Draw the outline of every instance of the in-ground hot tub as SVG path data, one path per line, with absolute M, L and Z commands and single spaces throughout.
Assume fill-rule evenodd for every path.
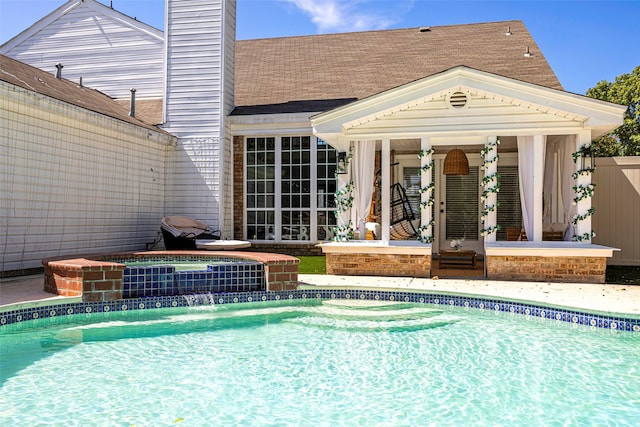
M 299 259 L 286 255 L 252 252 L 150 251 L 68 257 L 42 260 L 45 270 L 44 290 L 58 295 L 69 296 L 82 296 L 83 301 L 110 301 L 125 298 L 145 296 L 173 295 L 190 293 L 217 292 L 230 292 L 264 290 L 270 291 L 291 290 L 297 288 L 298 268 Z M 193 270 L 184 270 L 178 266 L 185 263 L 202 265 Z

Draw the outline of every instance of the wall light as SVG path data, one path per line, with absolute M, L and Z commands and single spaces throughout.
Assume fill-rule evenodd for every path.
M 336 169 L 336 173 L 339 174 L 346 174 L 347 172 L 346 157 L 346 152 L 338 152 L 338 157 Z
M 581 170 L 593 170 L 595 167 L 595 155 L 594 151 L 590 145 L 581 148 L 580 153 L 581 151 Z

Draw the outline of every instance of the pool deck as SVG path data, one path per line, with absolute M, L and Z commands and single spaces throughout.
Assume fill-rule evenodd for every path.
M 640 316 L 640 286 L 632 285 L 593 284 L 491 281 L 484 279 L 432 279 L 416 278 L 320 275 L 302 274 L 298 277 L 301 289 L 371 289 L 413 291 L 493 297 L 510 301 L 535 302 L 547 305 L 573 308 L 591 312 L 614 313 Z M 81 301 L 80 297 L 61 297 L 44 292 L 43 287 L 44 279 L 42 274 L 0 279 L 0 311 L 8 311 L 35 304 L 53 305 Z

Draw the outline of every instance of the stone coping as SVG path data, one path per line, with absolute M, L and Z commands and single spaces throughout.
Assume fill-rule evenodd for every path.
M 546 241 L 540 242 L 500 241 L 502 242 L 486 242 L 484 248 L 484 255 L 489 256 L 531 256 L 554 257 L 602 257 L 611 258 L 614 251 L 619 251 L 619 249 L 605 246 L 585 243 L 573 242 Z M 323 253 L 342 254 L 399 254 L 432 255 L 433 251 L 431 244 L 424 244 L 417 241 L 394 241 L 386 242 L 379 240 L 370 241 L 355 240 L 347 242 L 336 242 L 322 243 L 318 245 Z
M 604 257 L 609 258 L 613 256 L 613 252 L 620 249 L 610 247 L 585 243 L 558 241 L 528 242 L 516 241 L 498 242 L 485 243 L 485 256 L 529 256 L 552 257 Z
M 42 265 L 71 266 L 78 268 L 90 268 L 99 265 L 109 264 L 109 260 L 123 258 L 143 258 L 181 256 L 193 257 L 214 258 L 218 257 L 225 258 L 247 259 L 272 264 L 298 264 L 300 260 L 292 256 L 272 253 L 253 252 L 245 251 L 233 251 L 223 250 L 219 251 L 187 250 L 166 250 L 162 251 L 143 251 L 107 253 L 82 255 L 71 255 L 48 258 L 42 261 Z
M 183 307 L 198 305 L 208 305 L 248 303 L 280 302 L 336 300 L 404 302 L 433 305 L 443 307 L 458 307 L 507 313 L 556 322 L 589 327 L 593 329 L 606 329 L 636 333 L 640 333 L 640 318 L 627 315 L 595 313 L 572 308 L 547 306 L 529 302 L 508 301 L 501 298 L 408 290 L 360 289 L 324 289 L 314 288 L 271 292 L 267 291 L 181 296 L 147 297 L 111 301 L 72 303 L 53 306 L 43 305 L 8 311 L 0 313 L 0 334 L 8 327 L 8 331 L 33 327 L 25 321 L 43 321 L 54 318 L 62 322 L 65 318 L 71 320 L 74 315 L 88 316 L 113 312 Z
M 432 253 L 432 246 L 429 244 L 424 244 L 417 241 L 394 241 L 386 242 L 379 240 L 366 241 L 356 240 L 357 241 L 323 243 L 318 245 L 325 254 L 400 254 L 421 255 L 430 256 Z

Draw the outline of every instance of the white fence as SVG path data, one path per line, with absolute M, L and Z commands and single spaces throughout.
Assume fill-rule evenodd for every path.
M 8 101 L 0 103 L 0 255 L 0 272 L 40 268 L 42 258 L 78 254 L 103 253 L 144 249 L 146 243 L 158 238 L 160 223 L 165 207 L 165 178 L 166 163 L 173 138 L 163 133 L 151 131 L 9 85 L 0 84 L 0 99 Z
M 596 234 L 593 243 L 621 249 L 614 253 L 614 257 L 608 261 L 611 265 L 640 265 L 640 157 L 596 158 L 596 170 L 593 177 L 593 181 L 596 185 L 594 197 L 592 203 L 596 210 L 592 218 L 592 227 Z

